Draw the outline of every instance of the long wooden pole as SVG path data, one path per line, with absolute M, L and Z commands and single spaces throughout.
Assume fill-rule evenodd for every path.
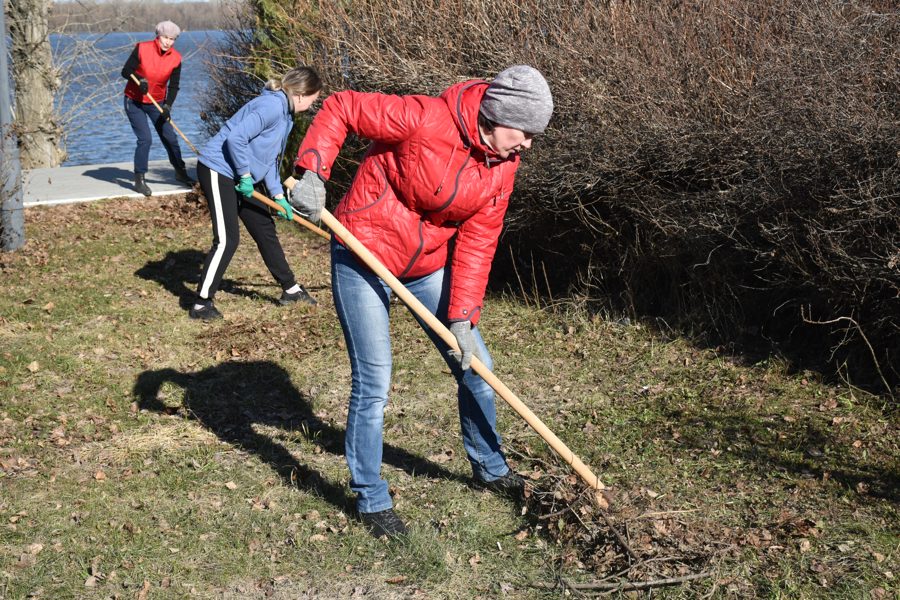
M 182 132 L 171 118 L 169 115 L 168 121 L 176 131 L 184 140 L 197 156 L 199 152 L 197 149 Z M 160 112 L 163 113 L 164 111 L 154 98 L 148 93 L 146 95 Z M 132 80 L 138 85 L 140 85 L 139 79 L 132 72 L 131 76 Z
M 309 221 L 301 217 L 295 213 L 292 220 L 296 222 L 327 240 L 331 239 L 330 234 Z M 271 208 L 279 212 L 284 213 L 284 209 L 272 200 L 264 195 L 254 190 L 252 196 Z M 286 181 L 295 181 L 292 177 Z
M 601 508 L 608 508 L 608 503 L 601 492 L 605 487 L 599 479 L 499 378 L 495 376 L 477 356 L 473 356 L 471 368 L 486 381 L 507 404 L 524 419 L 583 480 L 591 489 L 595 490 L 594 499 Z M 323 209 L 321 216 L 322 222 L 352 251 L 391 288 L 396 295 L 451 348 L 459 353 L 459 348 L 455 337 L 443 323 L 426 307 L 354 236 L 329 212 Z M 293 178 L 288 178 L 285 182 L 286 187 L 293 188 L 297 181 Z

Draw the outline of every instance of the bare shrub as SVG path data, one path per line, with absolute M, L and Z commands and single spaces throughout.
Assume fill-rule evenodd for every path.
M 247 49 L 256 60 L 284 60 L 285 53 L 315 60 L 330 88 L 432 94 L 465 77 L 489 77 L 510 64 L 530 63 L 546 74 L 558 106 L 550 128 L 524 160 L 498 270 L 516 268 L 523 280 L 540 281 L 600 308 L 659 318 L 721 342 L 761 341 L 807 366 L 831 365 L 856 384 L 871 384 L 889 392 L 900 380 L 900 154 L 898 9 L 889 1 L 771 0 L 749 3 L 737 0 L 564 2 L 557 0 L 437 0 L 353 1 L 326 5 L 304 0 L 262 0 L 252 3 L 260 25 Z

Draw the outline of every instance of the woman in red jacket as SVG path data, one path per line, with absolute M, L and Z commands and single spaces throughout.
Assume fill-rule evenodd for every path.
M 152 193 L 145 180 L 152 138 L 148 120 L 152 123 L 166 151 L 170 162 L 174 168 L 176 180 L 191 186 L 196 182 L 188 175 L 175 132 L 169 120 L 169 113 L 178 93 L 182 61 L 180 53 L 174 49 L 175 41 L 180 34 L 180 28 L 172 21 L 162 21 L 155 27 L 156 39 L 138 43 L 124 65 L 121 74 L 128 81 L 124 93 L 124 105 L 126 114 L 137 139 L 134 157 L 135 190 L 149 197 Z M 162 112 L 157 109 L 152 100 L 162 107 Z M 139 84 L 134 82 L 132 75 L 138 78 Z
M 519 499 L 525 482 L 507 466 L 497 431 L 493 389 L 469 368 L 474 353 L 490 368 L 491 359 L 477 328 L 491 263 L 492 262 L 522 151 L 531 147 L 533 135 L 544 132 L 553 112 L 552 94 L 543 76 L 531 66 L 517 65 L 500 72 L 491 82 L 472 80 L 452 85 L 438 97 L 388 95 L 347 91 L 332 94 L 323 104 L 303 140 L 295 166 L 300 179 L 291 192 L 291 202 L 305 217 L 318 222 L 325 199 L 324 182 L 348 132 L 372 140 L 349 190 L 336 208 L 335 216 L 454 333 L 462 353 L 454 356 L 440 339 L 426 327 L 457 379 L 459 412 L 464 445 L 478 485 Z M 352 380 L 345 448 L 360 517 L 374 535 L 401 535 L 407 528 L 394 511 L 387 484 L 381 477 L 383 412 L 387 403 L 392 363 L 389 330 L 390 289 L 381 279 L 355 259 L 337 239 L 332 244 L 332 290 L 351 362 Z

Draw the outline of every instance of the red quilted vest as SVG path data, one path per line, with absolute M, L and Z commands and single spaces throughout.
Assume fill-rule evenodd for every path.
M 150 96 L 159 103 L 165 102 L 168 82 L 173 70 L 181 64 L 181 54 L 173 47 L 163 54 L 156 39 L 148 41 L 137 44 L 139 61 L 139 65 L 135 71 L 135 76 L 139 78 L 144 77 L 148 82 L 148 96 L 142 95 L 138 86 L 133 80 L 129 80 L 125 89 L 125 96 L 145 104 L 151 103 Z

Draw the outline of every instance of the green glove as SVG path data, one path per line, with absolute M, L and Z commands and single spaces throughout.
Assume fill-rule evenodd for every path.
M 289 221 L 293 221 L 293 211 L 291 205 L 287 201 L 284 196 L 276 196 L 274 199 L 275 203 L 285 210 L 282 212 L 277 212 L 277 215 Z
M 235 188 L 239 193 L 248 198 L 252 197 L 253 191 L 253 178 L 249 175 L 243 175 L 240 179 L 238 183 Z

